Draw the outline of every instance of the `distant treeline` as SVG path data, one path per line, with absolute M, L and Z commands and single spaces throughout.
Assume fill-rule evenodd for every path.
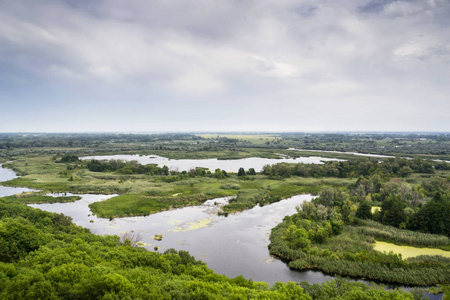
M 17 148 L 46 147 L 78 147 L 97 146 L 106 143 L 137 143 L 135 142 L 145 143 L 180 140 L 197 140 L 202 138 L 192 134 L 177 133 L 157 134 L 87 134 L 89 133 L 79 134 L 52 134 L 48 133 L 32 134 L 10 134 L 0 133 L 0 149 Z
M 282 145 L 304 149 L 332 151 L 353 152 L 367 153 L 416 155 L 420 154 L 443 155 L 450 155 L 450 133 L 428 133 L 424 134 L 418 133 L 330 133 L 326 134 L 287 133 L 281 135 L 282 139 Z
M 407 156 L 420 155 L 431 155 L 450 159 L 450 133 L 430 133 L 426 134 L 406 133 L 333 133 L 328 134 L 318 133 L 314 134 L 308 133 L 279 133 L 276 139 L 266 140 L 262 137 L 258 140 L 252 139 L 253 135 L 249 134 L 249 139 L 245 139 L 245 134 L 240 134 L 238 138 L 218 136 L 214 138 L 203 138 L 192 133 L 139 134 L 117 134 L 107 133 L 101 134 L 77 133 L 54 134 L 44 133 L 35 134 L 5 133 L 0 133 L 0 150 L 15 150 L 15 155 L 21 155 L 20 149 L 26 153 L 34 152 L 38 149 L 53 147 L 57 149 L 45 151 L 55 151 L 59 148 L 77 148 L 76 151 L 88 151 L 92 153 L 99 150 L 104 151 L 161 150 L 198 151 L 208 151 L 235 150 L 245 148 L 272 149 L 283 149 L 294 148 L 318 150 L 386 154 L 395 155 L 399 154 Z
M 169 175 L 169 169 L 167 166 L 159 167 L 155 164 L 151 164 L 143 165 L 135 161 L 112 160 L 102 161 L 96 159 L 87 161 L 86 165 L 89 170 L 95 172 L 116 172 L 120 174 L 137 174 L 160 175 Z
M 267 165 L 263 167 L 262 173 L 271 177 L 275 177 L 286 178 L 291 176 L 312 177 L 335 177 L 344 178 L 349 177 L 368 176 L 376 174 L 389 177 L 393 176 L 406 177 L 412 173 L 427 173 L 432 174 L 436 170 L 450 170 L 450 164 L 443 162 L 438 162 L 430 160 L 426 160 L 419 158 L 410 159 L 400 158 L 384 158 L 380 163 L 378 159 L 366 159 L 342 161 L 335 161 L 327 162 L 321 165 L 300 163 L 296 164 L 280 163 L 273 165 Z

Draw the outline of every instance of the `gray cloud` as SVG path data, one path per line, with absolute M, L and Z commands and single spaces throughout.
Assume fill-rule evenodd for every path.
M 361 123 L 357 130 L 450 130 L 450 124 L 441 112 L 449 109 L 449 88 L 450 18 L 450 4 L 447 0 L 408 1 L 376 0 L 357 2 L 349 0 L 255 1 L 244 0 L 188 1 L 109 0 L 83 1 L 30 0 L 26 1 L 4 1 L 0 3 L 0 96 L 1 103 L 27 114 L 32 114 L 30 103 L 39 103 L 43 111 L 42 119 L 33 117 L 32 121 L 15 124 L 13 115 L 0 121 L 1 127 L 11 131 L 37 128 L 31 122 L 39 123 L 43 130 L 51 130 L 53 123 L 44 118 L 46 108 L 53 104 L 54 112 L 66 113 L 68 108 L 92 106 L 101 112 L 95 115 L 104 130 L 120 128 L 108 116 L 124 114 L 121 119 L 133 121 L 123 125 L 124 130 L 150 130 L 142 127 L 166 126 L 167 130 L 186 129 L 202 129 L 208 119 L 220 129 L 285 130 L 351 130 L 356 122 Z M 84 130 L 91 128 L 92 114 L 80 109 L 78 124 L 65 130 Z M 159 112 L 150 118 L 144 112 Z M 418 118 L 426 121 L 419 123 L 412 121 Z M 350 113 L 352 118 L 339 118 Z

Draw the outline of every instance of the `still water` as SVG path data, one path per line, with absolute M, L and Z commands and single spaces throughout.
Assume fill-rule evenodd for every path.
M 270 230 L 286 216 L 296 213 L 295 207 L 304 202 L 312 199 L 312 195 L 299 195 L 262 207 L 257 206 L 249 210 L 224 217 L 219 217 L 217 213 L 222 205 L 226 204 L 230 198 L 219 198 L 206 201 L 203 205 L 172 210 L 143 217 L 120 218 L 111 220 L 98 218 L 92 215 L 88 207 L 90 203 L 106 200 L 117 195 L 103 195 L 81 194 L 82 200 L 70 203 L 34 204 L 29 206 L 52 212 L 62 213 L 73 218 L 74 223 L 90 229 L 93 233 L 119 235 L 132 232 L 138 236 L 148 250 L 153 251 L 158 247 L 158 251 L 162 252 L 170 248 L 189 251 L 191 255 L 203 261 L 217 273 L 233 277 L 241 275 L 256 281 L 264 281 L 272 284 L 277 281 L 287 282 L 289 281 L 319 283 L 335 278 L 319 272 L 311 271 L 302 272 L 291 271 L 286 264 L 270 255 L 268 249 Z M 10 195 L 32 190 L 24 188 L 12 188 L 0 186 L 0 196 Z M 0 167 L 0 182 L 10 180 L 17 177 L 13 171 Z M 442 295 L 431 295 L 427 293 L 428 299 L 441 299 Z M 155 235 L 162 235 L 162 241 L 155 240 Z M 56 197 L 62 194 L 51 194 Z M 365 280 L 358 280 L 367 284 Z M 75 195 L 69 193 L 65 195 Z
M 170 248 L 189 251 L 191 255 L 205 262 L 218 273 L 233 277 L 240 275 L 258 281 L 265 281 L 272 284 L 276 281 L 297 281 L 322 282 L 332 277 L 326 276 L 319 272 L 296 272 L 290 271 L 286 264 L 270 255 L 268 249 L 270 230 L 286 216 L 296 212 L 295 207 L 305 201 L 312 200 L 312 195 L 300 195 L 263 207 L 258 206 L 246 211 L 225 217 L 216 215 L 222 205 L 227 203 L 229 198 L 220 198 L 206 201 L 203 205 L 172 210 L 143 217 L 120 218 L 111 220 L 98 218 L 91 215 L 88 207 L 90 203 L 104 200 L 113 196 L 95 195 L 81 195 L 82 199 L 72 203 L 36 204 L 30 206 L 48 211 L 65 214 L 72 217 L 74 222 L 78 225 L 89 228 L 93 232 L 99 234 L 115 234 L 119 236 L 125 232 L 133 232 L 139 235 L 145 246 L 149 251 L 154 251 L 154 247 L 158 247 L 158 251 L 162 252 Z M 163 235 L 162 241 L 158 241 L 154 239 L 154 235 Z
M 214 170 L 218 168 L 230 172 L 237 172 L 241 167 L 247 170 L 250 168 L 254 168 L 256 172 L 260 172 L 264 165 L 270 165 L 278 163 L 305 163 L 322 164 L 326 161 L 343 161 L 338 159 L 318 157 L 281 158 L 279 159 L 274 159 L 255 157 L 240 159 L 223 160 L 213 159 L 170 159 L 155 155 L 144 156 L 134 155 L 112 155 L 108 156 L 93 156 L 81 157 L 82 160 L 88 159 L 105 160 L 109 160 L 113 159 L 118 160 L 131 161 L 135 160 L 141 164 L 156 164 L 160 167 L 167 165 L 171 171 L 180 171 L 194 169 L 197 167 L 207 168 L 211 170 Z
M 21 193 L 24 192 L 34 191 L 34 190 L 26 188 L 0 186 L 0 197 L 3 197 Z M 13 170 L 7 169 L 2 167 L 2 164 L 0 164 L 0 182 L 11 180 L 18 177 Z
M 163 252 L 170 248 L 189 251 L 191 255 L 203 261 L 217 273 L 232 277 L 242 275 L 255 281 L 264 281 L 272 284 L 278 281 L 287 282 L 292 281 L 299 282 L 320 283 L 335 278 L 316 271 L 306 271 L 302 272 L 290 270 L 285 263 L 269 254 L 268 247 L 270 230 L 275 226 L 286 216 L 296 212 L 295 207 L 306 201 L 310 201 L 313 197 L 309 195 L 299 195 L 262 207 L 257 206 L 249 210 L 224 217 L 216 216 L 221 206 L 227 203 L 230 197 L 220 198 L 206 201 L 203 205 L 177 209 L 159 213 L 144 217 L 136 217 L 113 219 L 101 219 L 91 215 L 88 206 L 92 202 L 105 200 L 115 195 L 80 195 L 82 199 L 73 203 L 35 204 L 30 206 L 48 211 L 65 214 L 71 216 L 76 224 L 89 228 L 93 233 L 100 234 L 121 235 L 126 232 L 135 232 L 148 250 L 153 251 L 158 247 L 158 251 Z M 436 295 L 425 293 L 427 299 L 441 299 L 442 294 Z M 385 285 L 390 289 L 394 288 L 411 289 L 400 285 Z M 155 240 L 155 235 L 162 235 L 162 241 Z M 367 284 L 371 283 L 364 280 L 356 280 Z

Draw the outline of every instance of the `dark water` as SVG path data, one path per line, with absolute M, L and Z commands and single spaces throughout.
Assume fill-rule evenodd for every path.
M 220 206 L 227 202 L 229 198 L 220 198 L 207 201 L 201 206 L 189 207 L 163 212 L 144 217 L 119 218 L 111 221 L 90 215 L 88 204 L 94 202 L 104 200 L 113 196 L 97 195 L 82 195 L 82 200 L 72 203 L 36 204 L 30 206 L 71 216 L 76 224 L 89 228 L 96 234 L 120 234 L 133 231 L 140 239 L 148 250 L 154 251 L 155 245 L 161 253 L 170 248 L 189 251 L 191 255 L 203 261 L 217 273 L 232 277 L 242 275 L 255 281 L 264 281 L 272 284 L 278 281 L 286 282 L 293 281 L 297 282 L 306 281 L 310 283 L 322 283 L 335 277 L 314 271 L 299 272 L 290 270 L 285 263 L 269 254 L 268 247 L 270 230 L 286 216 L 296 212 L 295 207 L 305 201 L 312 200 L 312 195 L 300 195 L 263 207 L 258 206 L 246 211 L 223 217 L 216 216 Z M 441 299 L 442 295 L 426 295 L 431 299 Z M 386 288 L 409 288 L 398 285 L 390 285 Z M 154 238 L 155 235 L 163 235 L 162 240 L 157 242 Z M 368 285 L 369 281 L 357 280 Z
M 202 206 L 188 207 L 159 213 L 144 217 L 121 218 L 110 221 L 90 215 L 88 204 L 111 197 L 102 195 L 82 195 L 82 200 L 72 203 L 38 204 L 30 206 L 71 216 L 76 224 L 86 227 L 98 234 L 115 234 L 120 235 L 126 232 L 132 232 L 139 234 L 147 249 L 154 251 L 155 246 L 162 252 L 170 248 L 188 251 L 197 258 L 205 262 L 218 273 L 233 277 L 241 275 L 256 281 L 265 281 L 272 284 L 276 281 L 306 281 L 319 283 L 333 277 L 326 276 L 319 272 L 296 272 L 290 271 L 286 264 L 270 255 L 268 249 L 270 229 L 282 221 L 284 216 L 295 213 L 295 207 L 305 201 L 310 201 L 312 197 L 308 195 L 300 195 L 263 207 L 258 206 L 247 211 L 223 217 L 218 217 L 219 205 L 226 203 L 229 198 L 221 198 L 207 201 Z M 162 234 L 163 238 L 160 242 L 154 239 L 155 234 Z

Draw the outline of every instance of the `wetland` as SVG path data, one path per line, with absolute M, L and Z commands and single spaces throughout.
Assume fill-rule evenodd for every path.
M 57 144 L 46 148 L 27 147 L 0 151 L 0 160 L 5 168 L 0 169 L 0 176 L 3 181 L 0 190 L 3 208 L 14 207 L 16 212 L 24 204 L 53 213 L 44 221 L 45 226 L 70 226 L 66 218 L 94 233 L 104 236 L 104 243 L 114 240 L 121 245 L 144 249 L 162 259 L 179 259 L 193 262 L 185 253 L 203 261 L 217 273 L 237 281 L 250 279 L 268 283 L 280 293 L 278 282 L 303 282 L 300 286 L 310 294 L 315 283 L 321 283 L 316 290 L 331 284 L 335 289 L 340 283 L 333 275 L 351 276 L 355 279 L 378 280 L 391 284 L 435 285 L 440 282 L 442 291 L 448 288 L 448 258 L 430 252 L 414 257 L 403 256 L 405 248 L 378 249 L 379 245 L 411 246 L 447 254 L 450 249 L 447 233 L 450 181 L 450 168 L 446 162 L 417 157 L 412 159 L 400 158 L 385 152 L 360 155 L 347 150 L 336 153 L 326 148 L 315 149 L 328 152 L 294 151 L 288 148 L 302 148 L 283 134 L 267 136 L 259 135 L 247 139 L 247 135 L 199 136 L 120 136 L 121 141 L 106 142 L 114 136 L 96 142 L 85 139 L 85 148 L 80 144 L 69 146 L 58 135 Z M 12 252 L 4 261 L 24 258 L 30 249 L 41 252 L 47 248 L 33 248 L 17 253 Z M 11 222 L 29 222 L 22 218 L 16 221 L 3 217 L 0 226 L 13 226 Z M 384 269 L 385 275 L 357 271 L 360 264 L 366 270 Z M 348 291 L 368 288 L 349 282 Z M 139 142 L 124 142 L 129 138 L 136 138 Z M 22 216 L 36 213 L 23 210 Z M 174 268 L 171 275 L 184 271 Z M 26 144 L 31 140 L 17 138 Z M 85 236 L 86 242 L 94 238 Z M 399 267 L 406 271 L 397 273 Z M 434 264 L 434 270 L 427 267 Z

